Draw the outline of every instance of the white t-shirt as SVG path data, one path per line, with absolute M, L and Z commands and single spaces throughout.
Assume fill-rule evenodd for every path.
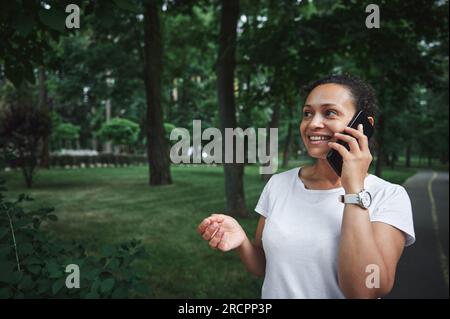
M 339 202 L 338 197 L 346 192 L 342 187 L 328 190 L 311 190 L 306 188 L 298 176 L 299 167 L 285 172 L 273 175 L 266 185 L 254 210 L 266 218 L 265 225 L 262 235 L 262 241 L 266 259 L 265 277 L 262 289 L 262 299 L 289 298 L 345 298 L 339 287 L 337 278 L 338 252 L 344 204 Z M 383 222 L 399 229 L 405 233 L 406 237 L 405 246 L 409 246 L 415 241 L 415 237 L 410 199 L 406 191 L 402 186 L 390 183 L 372 175 L 368 175 L 365 180 L 364 188 L 372 194 L 372 204 L 369 211 L 371 221 Z

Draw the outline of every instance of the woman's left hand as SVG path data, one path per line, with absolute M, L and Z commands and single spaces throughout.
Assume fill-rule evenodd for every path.
M 369 149 L 368 140 L 367 136 L 363 132 L 363 127 L 360 123 L 358 130 L 348 127 L 345 128 L 345 132 L 352 135 L 348 135 L 340 133 L 335 133 L 336 138 L 348 143 L 350 150 L 348 150 L 342 145 L 335 142 L 329 142 L 329 146 L 339 152 L 343 159 L 343 164 L 342 168 L 341 181 L 342 186 L 347 194 L 359 193 L 364 187 L 364 181 L 368 171 L 370 164 L 373 159 Z

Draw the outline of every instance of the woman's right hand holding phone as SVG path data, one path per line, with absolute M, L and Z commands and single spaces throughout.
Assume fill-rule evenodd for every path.
M 245 241 L 246 237 L 245 231 L 235 219 L 227 215 L 221 214 L 213 214 L 209 217 L 204 219 L 197 228 L 197 232 L 202 235 L 203 239 L 208 241 L 211 248 L 220 250 L 226 252 L 234 249 L 240 246 Z

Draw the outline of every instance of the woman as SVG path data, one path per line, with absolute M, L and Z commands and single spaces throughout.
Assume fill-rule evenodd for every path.
M 303 110 L 303 118 L 300 124 L 300 134 L 310 156 L 316 159 L 315 164 L 290 170 L 273 176 L 265 186 L 255 210 L 261 215 L 258 223 L 254 244 L 248 239 L 243 229 L 234 218 L 221 214 L 214 214 L 202 221 L 197 230 L 212 248 L 226 251 L 237 249 L 242 262 L 251 273 L 265 277 L 262 292 L 262 298 L 377 298 L 385 296 L 393 287 L 396 267 L 404 247 L 412 244 L 415 240 L 410 200 L 404 188 L 367 173 L 372 159 L 367 138 L 362 132 L 362 128 L 352 129 L 346 126 L 357 111 L 364 110 L 373 126 L 377 105 L 372 88 L 361 80 L 345 75 L 334 75 L 312 83 L 307 89 L 308 94 Z M 343 159 L 342 173 L 340 178 L 327 162 L 326 155 L 332 149 L 337 150 Z M 339 140 L 349 143 L 350 150 L 335 142 Z M 347 195 L 347 199 L 345 203 L 339 202 L 340 195 Z

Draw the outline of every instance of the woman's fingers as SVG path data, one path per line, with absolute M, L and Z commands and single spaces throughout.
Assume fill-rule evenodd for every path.
M 205 219 L 201 222 L 197 228 L 197 232 L 201 235 L 205 232 L 206 228 L 211 224 L 211 220 L 208 218 Z
M 224 233 L 218 245 L 217 246 L 218 249 L 224 252 L 228 251 L 229 250 L 229 246 L 227 242 L 227 233 Z
M 353 135 L 358 141 L 358 143 L 362 151 L 368 150 L 369 147 L 368 142 L 368 138 L 364 133 L 363 125 L 359 123 L 358 128 L 359 129 L 354 129 L 350 127 L 348 127 L 344 130 L 348 133 Z
M 201 235 L 204 233 L 208 226 L 215 222 L 218 223 L 220 223 L 224 221 L 224 219 L 223 215 L 216 214 L 212 214 L 210 217 L 206 218 L 201 222 L 197 228 L 197 232 Z
M 349 144 L 351 154 L 352 153 L 357 154 L 362 151 L 361 150 L 357 140 L 352 136 L 340 133 L 335 133 L 335 137 Z
M 224 217 L 227 215 L 219 214 L 212 214 L 209 218 L 213 221 L 220 223 L 224 221 Z
M 332 148 L 336 150 L 342 157 L 344 159 L 348 158 L 348 157 L 350 154 L 350 152 L 342 145 L 338 143 L 334 142 L 329 142 L 328 145 Z
M 223 229 L 219 229 L 214 236 L 209 242 L 209 244 L 213 249 L 217 249 L 218 244 L 220 243 L 224 234 L 224 230 Z
M 204 238 L 202 239 L 208 240 L 208 241 L 212 239 L 218 230 L 219 228 L 219 224 L 215 222 L 214 222 L 209 226 L 208 226 L 202 236 Z

